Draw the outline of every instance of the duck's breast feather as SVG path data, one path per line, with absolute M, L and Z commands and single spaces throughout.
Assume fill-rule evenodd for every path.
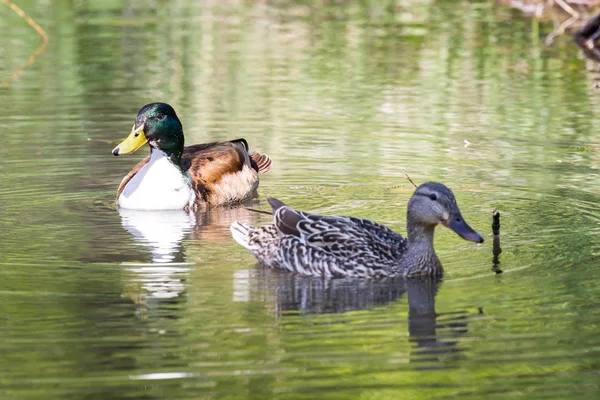
M 143 167 L 145 165 L 149 162 L 150 158 L 150 156 L 148 156 L 136 164 L 122 180 L 117 190 L 116 201 L 118 205 L 118 201 L 119 197 L 129 182 Z

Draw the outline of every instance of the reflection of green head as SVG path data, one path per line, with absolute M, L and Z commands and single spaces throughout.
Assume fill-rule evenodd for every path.
M 136 118 L 132 131 L 128 137 L 113 150 L 113 155 L 128 154 L 134 152 L 148 142 L 151 148 L 160 150 L 167 154 L 173 163 L 178 165 L 180 161 L 184 146 L 184 138 L 182 125 L 173 108 L 169 105 L 165 103 L 151 103 L 141 108 Z

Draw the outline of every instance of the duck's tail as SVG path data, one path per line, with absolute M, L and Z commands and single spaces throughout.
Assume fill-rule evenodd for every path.
M 256 171 L 257 169 L 258 174 L 262 174 L 266 173 L 270 171 L 272 167 L 272 160 L 268 155 L 257 152 L 253 152 L 251 155 L 251 159 L 256 166 Z
M 249 250 L 251 250 L 249 242 L 249 235 L 250 231 L 254 229 L 253 227 L 247 224 L 241 223 L 236 221 L 230 225 L 230 229 L 233 239 L 239 244 Z
M 276 229 L 273 224 L 261 227 L 254 227 L 237 221 L 231 224 L 230 229 L 233 239 L 239 244 L 244 247 L 260 262 L 269 267 L 276 267 L 279 265 L 278 256 L 280 240 Z

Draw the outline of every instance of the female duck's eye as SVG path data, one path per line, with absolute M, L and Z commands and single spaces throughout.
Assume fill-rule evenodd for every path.
M 165 119 L 167 115 L 160 113 L 156 115 L 156 120 L 161 121 Z
M 436 194 L 433 194 L 433 193 L 429 195 L 429 198 L 434 201 L 438 199 L 437 198 Z

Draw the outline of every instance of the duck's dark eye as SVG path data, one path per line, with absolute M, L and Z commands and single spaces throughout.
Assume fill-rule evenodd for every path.
M 157 121 L 161 121 L 165 119 L 167 115 L 160 113 L 158 114 L 157 114 L 155 118 L 156 118 Z
M 429 195 L 429 197 L 432 201 L 436 201 L 437 199 L 437 195 L 433 193 Z

